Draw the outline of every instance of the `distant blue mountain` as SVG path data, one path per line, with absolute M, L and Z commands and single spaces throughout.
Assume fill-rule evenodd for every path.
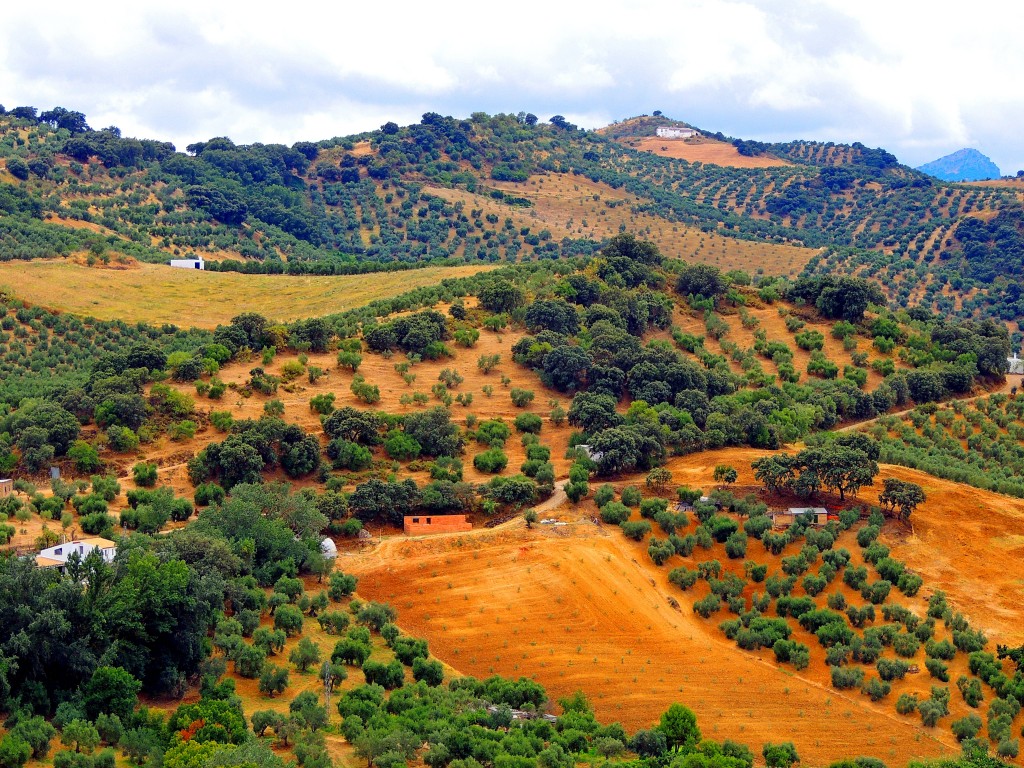
M 1002 175 L 1000 169 L 986 156 L 974 148 L 965 148 L 921 166 L 917 170 L 945 181 L 973 181 L 998 178 Z

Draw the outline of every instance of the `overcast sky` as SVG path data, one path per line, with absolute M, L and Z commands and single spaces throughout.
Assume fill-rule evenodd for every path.
M 272 8 L 258 2 L 58 2 L 7 5 L 0 31 L 0 103 L 48 108 L 57 105 L 85 112 L 94 129 L 117 124 L 126 135 L 172 140 L 178 147 L 222 134 L 240 143 L 315 140 L 374 129 L 390 119 L 406 125 L 428 110 L 461 117 L 474 112 L 533 112 L 544 120 L 557 113 L 587 129 L 655 110 L 712 131 L 761 140 L 815 139 L 883 146 L 914 166 L 969 145 L 981 149 L 1008 174 L 1024 167 L 1021 127 L 1024 123 L 1024 4 L 1017 0 L 960 2 L 903 0 L 664 0 L 660 2 L 480 2 L 393 2 L 275 3 Z

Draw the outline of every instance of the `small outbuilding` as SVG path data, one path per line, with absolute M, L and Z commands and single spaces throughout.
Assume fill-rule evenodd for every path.
M 1016 352 L 1014 352 L 1013 357 L 1007 358 L 1008 366 L 1008 373 L 1011 374 L 1024 375 L 1024 359 L 1019 358 Z
M 814 508 L 804 508 L 794 507 L 787 510 L 774 512 L 772 516 L 773 524 L 777 527 L 787 528 L 791 526 L 799 519 L 809 519 L 812 526 L 821 527 L 828 523 L 828 513 L 827 509 L 822 507 Z
M 4 498 L 13 494 L 13 479 L 0 479 L 0 498 Z
M 332 538 L 324 538 L 320 543 L 320 549 L 324 558 L 333 559 L 337 557 L 338 553 L 337 547 Z
M 173 259 L 169 262 L 171 267 L 188 269 L 205 270 L 205 261 L 201 258 L 185 259 Z
M 95 550 L 99 550 L 105 562 L 111 562 L 116 554 L 116 544 L 108 539 L 97 537 L 92 537 L 79 540 L 74 540 L 55 545 L 41 550 L 35 557 L 36 565 L 42 568 L 50 568 L 54 567 L 63 569 L 72 555 L 77 554 L 82 560 Z
M 464 532 L 472 530 L 472 524 L 466 520 L 466 515 L 418 515 L 404 517 L 404 532 L 408 535 L 422 535 L 426 534 Z

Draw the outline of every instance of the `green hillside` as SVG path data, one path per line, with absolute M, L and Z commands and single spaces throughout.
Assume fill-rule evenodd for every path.
M 902 306 L 923 303 L 936 310 L 970 316 L 989 304 L 1003 318 L 1022 314 L 1016 275 L 1003 275 L 1009 285 L 993 285 L 988 270 L 977 268 L 978 249 L 957 248 L 959 223 L 1001 211 L 1019 212 L 1021 204 L 1007 190 L 944 184 L 899 163 L 883 149 L 802 141 L 778 144 L 732 139 L 741 155 L 770 154 L 791 164 L 775 168 L 735 168 L 663 157 L 629 148 L 615 140 L 617 133 L 584 132 L 557 116 L 544 124 L 531 115 L 474 115 L 466 121 L 427 112 L 419 124 L 403 127 L 390 123 L 370 133 L 292 145 L 237 145 L 223 136 L 188 146 L 184 154 L 165 142 L 121 137 L 117 129 L 83 130 L 85 120 L 69 121 L 60 108 L 39 114 L 20 108 L 0 117 L 0 154 L 5 166 L 0 189 L 0 260 L 87 253 L 99 259 L 123 254 L 147 261 L 164 261 L 176 254 L 199 253 L 213 260 L 228 259 L 219 268 L 246 271 L 330 274 L 455 261 L 512 261 L 594 254 L 607 239 L 639 219 L 741 241 L 827 250 L 810 260 L 809 274 L 851 270 L 880 280 L 892 301 Z M 591 186 L 620 193 L 589 221 L 568 220 L 553 228 L 537 215 L 545 179 L 571 181 L 576 191 Z M 633 118 L 624 136 L 647 132 L 668 118 Z M 628 221 L 606 215 L 621 206 L 628 206 Z

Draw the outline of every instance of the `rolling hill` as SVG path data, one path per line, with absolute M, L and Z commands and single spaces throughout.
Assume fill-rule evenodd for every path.
M 595 253 L 606 239 L 624 230 L 642 234 L 671 255 L 769 275 L 823 274 L 826 268 L 877 277 L 891 300 L 902 307 L 922 302 L 935 310 L 971 316 L 987 305 L 1002 315 L 1020 315 L 1018 276 L 1008 274 L 1013 290 L 1000 290 L 962 265 L 956 233 L 961 222 L 1021 209 L 1017 194 L 1006 186 L 950 186 L 902 165 L 882 149 L 808 141 L 768 144 L 706 132 L 695 142 L 651 141 L 655 128 L 668 118 L 635 118 L 597 132 L 583 132 L 561 119 L 545 125 L 531 115 L 475 115 L 464 121 L 428 112 L 419 124 L 294 145 L 238 146 L 223 136 L 189 146 L 187 155 L 162 142 L 130 139 L 105 131 L 70 132 L 34 117 L 0 117 L 0 155 L 4 160 L 0 201 L 0 258 L 7 260 L 80 254 L 92 260 L 128 257 L 160 263 L 175 254 L 196 254 L 211 259 L 211 268 L 241 271 L 335 274 L 428 263 L 511 262 Z
M 0 119 L 0 473 L 15 480 L 0 487 L 0 761 L 38 767 L 287 765 L 458 768 L 755 768 L 902 766 L 941 757 L 962 768 L 1018 764 L 1024 685 L 1022 400 L 1006 359 L 1019 339 L 1021 207 L 1013 186 L 940 185 L 876 148 L 802 141 L 771 145 L 709 133 L 676 142 L 653 136 L 665 116 L 633 118 L 596 133 L 522 114 L 451 119 L 430 112 L 416 125 L 290 146 L 238 146 L 222 136 L 186 148 L 86 129 L 84 115 L 21 109 Z M 118 555 L 37 569 L 32 553 L 88 536 L 111 538 Z M 467 516 L 470 532 L 405 535 L 405 517 Z M 174 270 L 162 264 L 178 252 L 206 256 L 208 272 Z M 815 525 L 801 508 L 826 507 Z

